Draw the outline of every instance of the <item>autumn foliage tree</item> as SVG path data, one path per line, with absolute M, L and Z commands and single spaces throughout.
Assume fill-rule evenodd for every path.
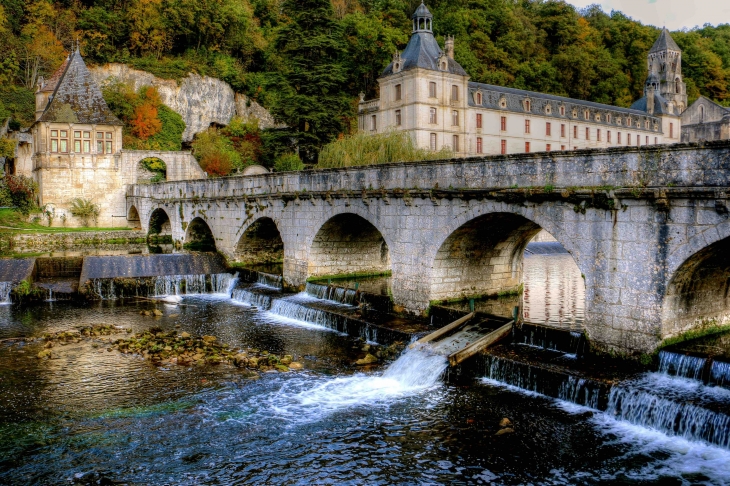
M 137 106 L 134 111 L 134 117 L 130 122 L 130 129 L 133 134 L 143 141 L 160 132 L 162 128 L 162 123 L 158 116 L 158 108 L 149 102 L 146 102 Z

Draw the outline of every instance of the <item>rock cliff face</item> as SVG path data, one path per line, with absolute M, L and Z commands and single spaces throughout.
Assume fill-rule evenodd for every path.
M 114 63 L 108 65 L 89 68 L 94 79 L 100 86 L 113 79 L 129 84 L 136 90 L 143 86 L 155 86 L 159 92 L 163 103 L 182 116 L 186 124 L 186 128 L 183 134 L 183 141 L 187 142 L 192 140 L 195 134 L 205 130 L 212 124 L 227 125 L 234 115 L 257 118 L 262 129 L 276 126 L 272 115 L 264 108 L 254 101 L 249 100 L 246 96 L 235 92 L 228 84 L 218 79 L 191 73 L 179 83 L 175 81 L 158 78 L 147 72 L 134 69 L 122 64 Z

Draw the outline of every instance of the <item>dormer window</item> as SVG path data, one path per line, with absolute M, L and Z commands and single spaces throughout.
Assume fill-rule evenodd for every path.
M 572 112 L 572 116 L 573 118 L 577 118 L 578 116 L 577 110 L 574 109 Z
M 620 125 L 622 124 L 622 120 L 619 116 L 616 121 L 617 124 Z
M 442 61 L 441 65 L 441 69 L 444 71 L 448 70 L 447 69 L 447 63 L 446 61 Z
M 595 120 L 596 122 L 600 122 L 601 120 L 601 116 L 600 114 L 596 114 L 595 116 Z
M 476 92 L 474 96 L 475 102 L 478 105 L 482 105 L 482 93 L 480 92 Z
M 584 110 L 584 119 L 587 120 L 589 119 L 589 112 L 588 110 Z
M 545 113 L 548 115 L 552 114 L 551 113 L 551 105 L 549 104 L 548 103 L 545 107 Z
M 607 114 L 606 117 L 606 122 L 609 123 L 611 122 L 611 114 Z
M 531 104 L 530 100 L 525 100 L 524 103 L 524 109 L 526 112 L 530 112 L 531 110 Z
M 561 116 L 564 116 L 565 114 L 565 108 L 564 106 L 560 106 L 559 112 Z
M 500 99 L 499 104 L 500 108 L 504 109 L 507 107 L 507 103 L 505 98 L 503 97 L 501 98 Z

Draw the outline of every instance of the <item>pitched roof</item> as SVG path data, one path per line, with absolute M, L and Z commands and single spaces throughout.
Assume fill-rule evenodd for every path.
M 51 92 L 55 91 L 59 81 L 65 72 L 68 66 L 70 58 L 68 56 L 62 64 L 49 79 L 45 80 L 41 86 L 40 91 L 45 92 Z
M 665 26 L 662 30 L 659 37 L 655 42 L 649 52 L 649 53 L 666 50 L 682 51 L 672 38 Z
M 122 123 L 109 109 L 98 86 L 94 81 L 78 50 L 75 50 L 65 64 L 65 68 L 58 78 L 56 84 L 55 89 L 45 110 L 38 121 L 44 122 L 75 123 L 111 125 L 122 125 Z M 53 80 L 61 69 L 50 79 Z
M 439 71 L 438 62 L 439 58 L 443 53 L 438 43 L 431 32 L 420 31 L 413 33 L 405 49 L 401 54 L 401 58 L 403 61 L 402 71 L 419 68 Z M 448 73 L 466 76 L 467 74 L 461 66 L 454 59 L 448 58 Z M 393 63 L 391 62 L 382 73 L 381 76 L 393 74 Z

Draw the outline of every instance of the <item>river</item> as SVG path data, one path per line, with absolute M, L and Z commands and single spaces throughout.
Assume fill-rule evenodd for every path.
M 656 430 L 610 413 L 527 391 L 490 377 L 465 384 L 449 384 L 444 379 L 445 359 L 417 351 L 407 352 L 395 362 L 363 371 L 351 366 L 362 343 L 322 326 L 290 319 L 245 305 L 222 295 L 184 296 L 184 306 L 164 306 L 162 318 L 142 317 L 139 311 L 153 308 L 149 302 L 108 300 L 85 305 L 54 301 L 32 307 L 0 306 L 0 339 L 33 336 L 91 324 L 112 323 L 138 332 L 153 325 L 198 334 L 212 334 L 231 346 L 245 346 L 291 355 L 306 366 L 301 372 L 265 373 L 253 380 L 231 366 L 155 367 L 138 356 L 120 353 L 90 340 L 62 347 L 52 360 L 37 360 L 40 343 L 0 343 L 0 484 L 206 484 L 307 485 L 318 484 L 730 484 L 730 453 L 726 448 Z M 569 273 L 563 286 L 556 284 L 565 268 L 565 255 L 532 255 L 527 258 L 525 291 L 529 293 L 529 313 L 537 319 L 571 329 L 581 326 L 580 275 Z M 690 386 L 686 378 L 660 377 L 665 381 Z M 726 400 L 719 387 L 706 387 L 715 391 L 715 400 Z M 506 417 L 512 432 L 498 434 Z M 540 291 L 545 295 L 545 307 L 538 306 Z

